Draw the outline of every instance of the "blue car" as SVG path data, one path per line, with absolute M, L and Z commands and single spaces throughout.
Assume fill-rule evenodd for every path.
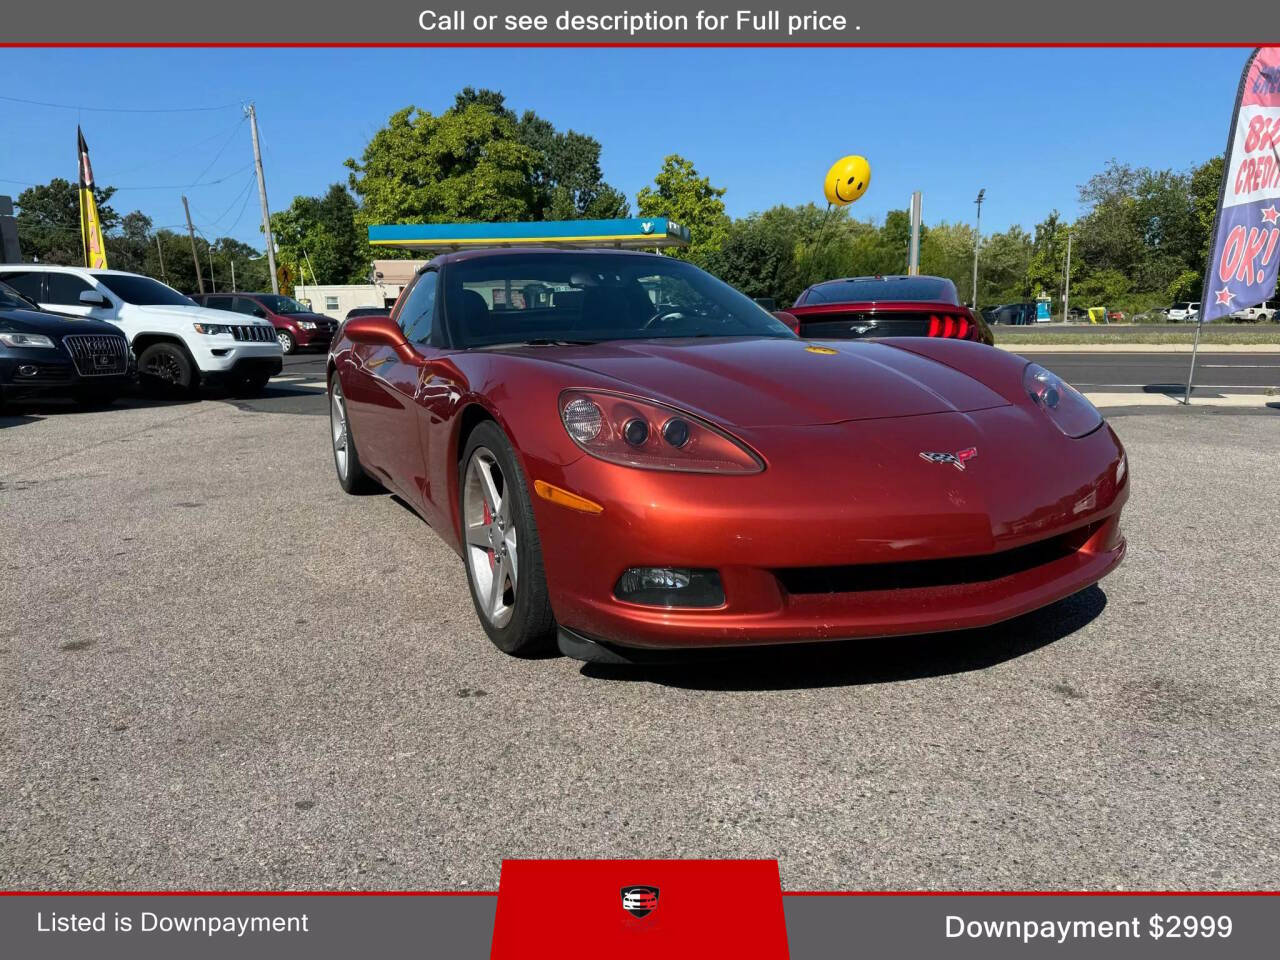
M 88 406 L 107 405 L 132 386 L 136 378 L 136 365 L 126 339 L 120 329 L 107 322 L 58 314 L 42 309 L 7 285 L 0 283 L 0 408 L 9 401 L 53 394 L 68 397 Z

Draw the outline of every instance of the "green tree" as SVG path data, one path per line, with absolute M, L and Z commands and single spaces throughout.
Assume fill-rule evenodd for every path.
M 534 151 L 535 158 L 531 173 L 534 210 L 542 220 L 564 220 L 586 218 L 601 219 L 627 217 L 629 206 L 624 194 L 604 182 L 600 165 L 601 144 L 593 138 L 572 130 L 562 133 L 549 121 L 528 110 L 519 117 L 506 106 L 504 96 L 497 91 L 467 87 L 455 96 L 454 110 L 462 110 L 476 104 L 515 123 L 518 140 Z
M 152 243 L 152 220 L 136 209 L 120 218 L 118 235 L 106 234 L 105 239 L 109 267 L 114 269 L 145 274 L 148 252 Z
M 1015 225 L 1003 232 L 992 234 L 985 238 L 981 246 L 979 257 L 979 274 L 977 303 L 980 307 L 1025 299 L 1030 293 L 1027 276 L 1032 256 L 1033 238 L 1021 226 Z
M 452 106 L 438 116 L 411 106 L 396 113 L 370 141 L 359 160 L 348 159 L 350 188 L 361 200 L 354 219 L 361 230 L 374 223 L 496 221 L 625 217 L 630 212 L 625 196 L 602 180 L 599 141 L 572 130 L 562 132 L 530 110 L 519 117 L 507 107 L 501 92 L 467 87 L 458 93 Z
M 48 184 L 29 187 L 18 194 L 16 222 L 23 257 L 29 261 L 65 265 L 84 265 L 84 255 L 81 234 L 78 185 L 62 178 L 53 178 Z M 95 188 L 95 197 L 105 238 L 120 222 L 120 215 L 107 203 L 116 191 L 113 187 Z M 112 250 L 108 246 L 109 264 Z
M 795 294 L 787 295 L 796 272 L 795 241 L 777 228 L 776 222 L 767 222 L 757 215 L 732 222 L 719 249 L 708 252 L 706 266 L 708 270 L 746 295 L 754 298 L 773 297 L 781 303 L 789 303 Z
M 676 255 L 700 264 L 706 263 L 711 253 L 720 248 L 728 234 L 730 223 L 722 197 L 727 189 L 712 186 L 708 177 L 700 177 L 692 162 L 674 154 L 666 157 L 652 187 L 642 187 L 637 196 L 637 208 L 641 217 L 667 217 L 688 228 L 692 237 L 689 248 L 677 251 Z
M 350 189 L 362 200 L 355 220 L 362 227 L 377 223 L 415 223 L 522 220 L 534 218 L 533 170 L 538 159 L 534 150 L 520 141 L 514 120 L 477 101 L 436 115 L 410 106 L 395 113 L 367 144 L 360 159 L 348 159 Z
M 971 225 L 958 223 L 953 224 L 942 222 L 922 232 L 920 255 L 920 269 L 923 274 L 947 277 L 953 280 L 962 301 L 966 303 L 971 300 L 972 272 L 975 233 Z
M 1199 241 L 1195 257 L 1187 271 L 1195 275 L 1195 282 L 1188 284 L 1184 276 L 1177 292 L 1171 296 L 1170 300 L 1199 299 L 1209 253 L 1224 169 L 1224 159 L 1221 154 L 1191 169 L 1189 185 Z
M 314 269 L 316 283 L 325 284 L 366 283 L 373 255 L 365 234 L 357 222 L 358 204 L 342 184 L 333 184 L 324 195 L 317 197 L 296 196 L 287 210 L 271 215 L 272 231 L 281 249 L 282 257 L 293 262 L 305 263 L 309 257 L 308 274 Z
M 1054 305 L 1060 304 L 1065 275 L 1067 238 L 1069 226 L 1061 222 L 1058 210 L 1053 210 L 1046 219 L 1035 226 L 1030 259 L 1027 269 L 1025 289 L 1034 297 L 1043 292 L 1052 297 Z

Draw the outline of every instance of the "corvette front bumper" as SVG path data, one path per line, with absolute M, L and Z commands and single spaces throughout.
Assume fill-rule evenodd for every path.
M 635 470 L 585 457 L 561 468 L 536 467 L 544 480 L 601 503 L 602 513 L 588 514 L 534 499 L 552 605 L 558 622 L 577 638 L 639 648 L 752 645 L 938 632 L 989 625 L 1045 606 L 1094 584 L 1118 565 L 1126 552 L 1119 517 L 1128 493 L 1128 476 L 1116 477 L 1124 449 L 1108 425 L 1080 440 L 1067 439 L 1020 408 L 1005 407 L 969 414 L 945 414 L 900 420 L 805 427 L 738 434 L 766 455 L 768 468 L 758 475 L 727 477 Z M 661 608 L 620 601 L 612 592 L 623 570 L 637 566 L 708 568 L 720 571 L 725 604 L 709 609 Z M 964 470 L 920 458 L 921 451 L 977 448 Z

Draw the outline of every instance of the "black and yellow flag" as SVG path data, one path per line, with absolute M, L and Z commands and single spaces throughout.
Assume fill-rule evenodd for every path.
M 94 194 L 94 185 L 87 144 L 79 127 L 77 127 L 79 168 L 79 199 L 82 241 L 85 264 L 88 268 L 107 269 L 107 263 L 105 247 L 101 224 Z

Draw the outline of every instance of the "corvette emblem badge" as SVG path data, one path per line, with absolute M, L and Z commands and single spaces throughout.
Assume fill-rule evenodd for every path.
M 656 910 L 658 906 L 659 896 L 659 888 L 654 886 L 634 885 L 621 888 L 622 908 L 636 918 L 644 918 Z
M 965 462 L 977 456 L 977 447 L 970 447 L 953 453 L 933 452 L 920 452 L 919 456 L 926 461 L 934 463 L 948 463 L 953 465 L 957 470 L 962 471 L 966 470 Z

